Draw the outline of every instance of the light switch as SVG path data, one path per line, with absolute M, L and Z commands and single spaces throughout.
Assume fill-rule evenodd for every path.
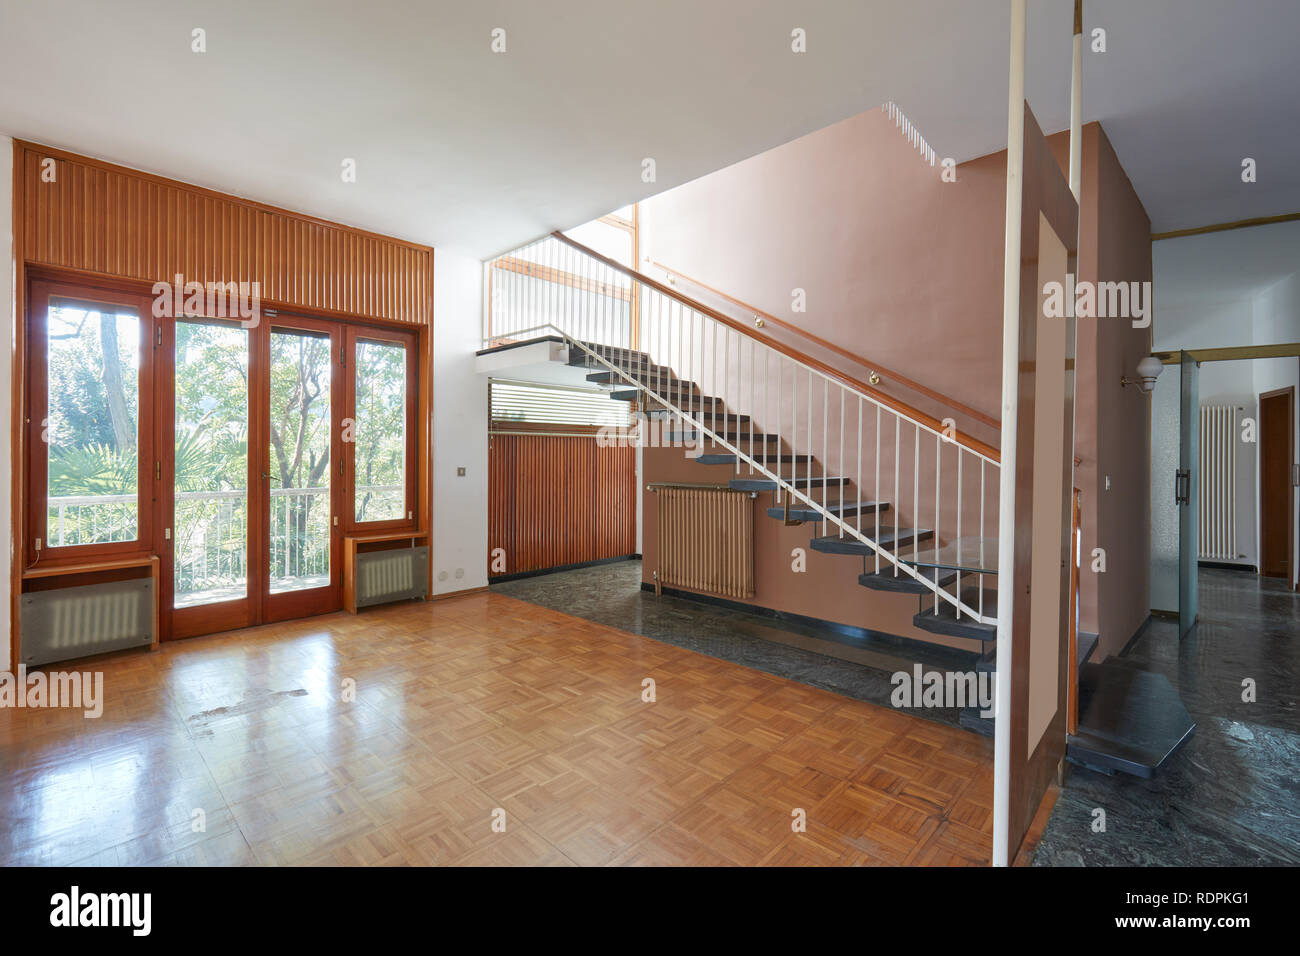
M 457 476 L 462 477 L 466 476 L 466 468 L 462 466 L 457 468 Z

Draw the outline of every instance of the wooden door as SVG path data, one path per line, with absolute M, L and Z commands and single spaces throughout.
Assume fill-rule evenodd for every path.
M 1261 394 L 1259 407 L 1260 461 L 1260 571 L 1262 576 L 1286 578 L 1289 583 L 1292 574 L 1293 483 L 1294 387 Z

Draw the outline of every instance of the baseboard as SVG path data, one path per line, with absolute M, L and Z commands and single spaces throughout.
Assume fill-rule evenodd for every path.
M 1116 656 L 1125 656 L 1142 636 L 1144 635 L 1151 625 L 1153 620 L 1157 616 L 1163 617 L 1169 612 L 1162 612 L 1153 610 L 1142 623 Z M 1178 615 L 1176 614 L 1171 615 L 1176 619 Z
M 641 560 L 639 552 L 600 559 L 520 572 L 491 576 L 488 583 L 492 584 L 511 581 L 555 573 L 592 567 L 631 560 Z
M 432 601 L 437 601 L 468 596 L 475 594 L 484 593 L 489 591 L 489 587 L 485 585 L 477 587 L 435 594 L 428 599 Z
M 1198 567 L 1202 569 L 1210 569 L 1232 571 L 1254 574 L 1258 573 L 1257 566 L 1252 564 L 1243 564 L 1226 562 L 1210 561 L 1198 561 Z
M 661 590 L 663 594 L 708 605 L 750 614 L 780 623 L 795 624 L 827 632 L 822 637 L 853 647 L 883 646 L 906 652 L 924 652 L 929 654 L 950 652 L 972 666 L 981 653 L 977 650 L 960 648 L 873 630 L 732 600 L 702 593 L 664 586 Z M 642 591 L 655 592 L 655 583 L 642 581 Z

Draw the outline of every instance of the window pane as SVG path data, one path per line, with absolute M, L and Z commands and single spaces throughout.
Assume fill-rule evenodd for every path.
M 362 341 L 357 343 L 354 367 L 356 384 L 355 443 L 355 521 L 406 519 L 406 352 L 403 346 L 390 343 Z
M 271 335 L 270 460 L 270 592 L 275 593 L 328 586 L 330 582 L 330 482 L 331 478 L 330 455 L 331 424 L 330 413 L 331 358 L 329 337 L 306 333 L 273 331 Z
M 557 386 L 511 383 L 493 379 L 490 384 L 490 419 L 494 427 L 508 427 L 510 422 L 546 423 L 597 426 L 629 427 L 631 423 L 631 403 L 611 399 L 606 391 L 598 389 L 582 389 Z
M 55 300 L 47 311 L 47 379 L 48 415 L 43 427 L 48 444 L 47 545 L 53 547 L 131 541 L 138 538 L 138 417 L 140 353 L 140 321 L 135 311 L 114 306 L 98 312 L 97 307 Z
M 178 608 L 242 599 L 247 595 L 247 516 L 248 332 L 241 328 L 178 321 L 176 328 L 175 392 L 175 526 L 173 530 L 175 563 L 174 606 Z

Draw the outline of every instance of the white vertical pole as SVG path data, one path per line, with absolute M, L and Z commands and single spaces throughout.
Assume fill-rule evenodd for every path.
M 1074 22 L 1070 118 L 1069 186 L 1077 203 L 1081 201 L 1081 165 L 1082 149 L 1081 126 L 1082 42 L 1082 0 L 1075 0 L 1074 9 Z
M 1021 236 L 1025 84 L 1026 0 L 1011 0 L 1006 211 L 1005 229 L 1003 344 L 1000 450 L 998 589 L 999 593 L 996 653 L 996 708 L 995 712 L 993 866 L 1009 866 L 1011 730 L 1012 600 L 1014 592 L 1016 456 L 1016 420 L 1018 404 Z

